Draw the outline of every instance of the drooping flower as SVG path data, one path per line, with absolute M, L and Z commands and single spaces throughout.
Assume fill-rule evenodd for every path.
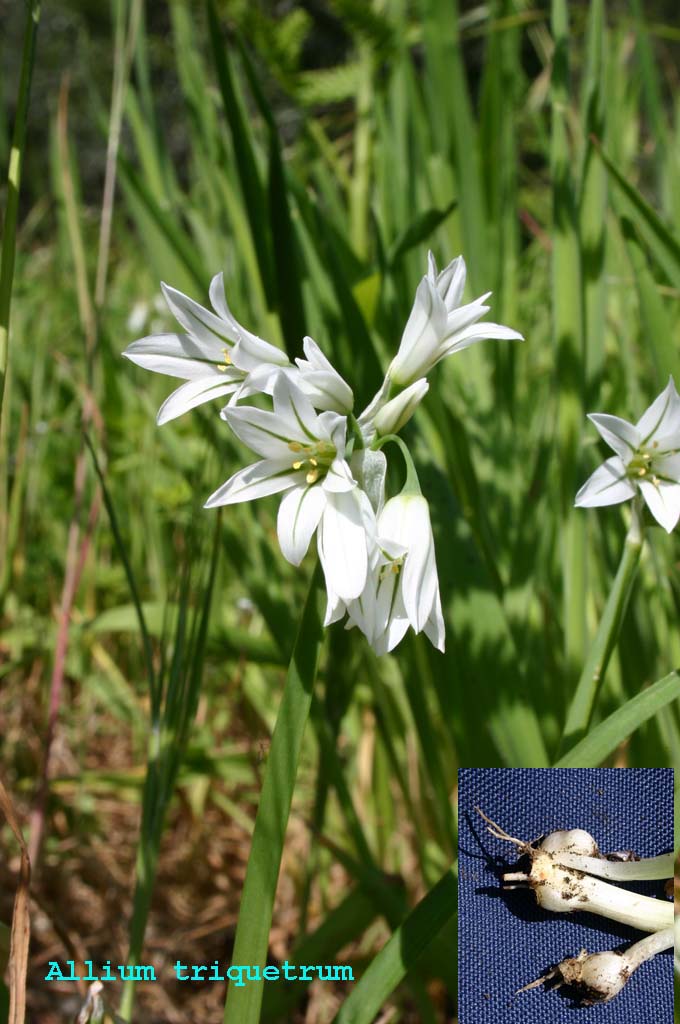
M 670 533 L 680 518 L 680 399 L 671 376 L 668 384 L 635 425 L 616 416 L 605 414 L 590 414 L 589 418 L 616 455 L 606 460 L 589 478 L 576 495 L 575 505 L 581 507 L 613 505 L 630 499 L 641 493 L 651 513 L 659 524 Z
M 423 631 L 437 649 L 444 651 L 445 631 L 440 598 L 433 539 L 427 500 L 420 494 L 402 492 L 386 502 L 377 520 L 377 539 L 364 591 L 355 601 L 343 602 L 335 593 L 329 593 L 326 624 L 340 619 L 347 612 L 347 628 L 357 626 L 365 635 L 376 653 L 383 654 L 393 650 L 403 638 L 410 624 L 416 633 Z
M 228 307 L 224 293 L 223 276 L 220 272 L 212 280 L 209 292 L 214 312 L 210 311 L 179 291 L 164 284 L 162 288 L 168 306 L 183 329 L 183 333 L 152 335 L 131 343 L 122 354 L 135 363 L 152 371 L 183 379 L 187 382 L 174 391 L 161 406 L 156 419 L 159 424 L 167 422 L 189 410 L 215 398 L 228 396 L 243 397 L 261 391 L 271 391 L 274 379 L 280 368 L 291 365 L 285 353 L 250 332 L 236 321 Z
M 365 511 L 361 492 L 345 458 L 347 419 L 334 411 L 315 412 L 309 399 L 286 373 L 280 373 L 273 386 L 273 412 L 245 406 L 225 408 L 221 414 L 244 443 L 263 458 L 259 461 L 237 472 L 208 499 L 206 507 L 234 504 L 270 494 L 285 492 L 278 511 L 277 530 L 283 555 L 294 565 L 300 564 L 318 527 L 318 549 L 328 586 L 344 600 L 351 600 L 359 595 L 365 586 L 368 564 L 369 539 L 364 524 Z

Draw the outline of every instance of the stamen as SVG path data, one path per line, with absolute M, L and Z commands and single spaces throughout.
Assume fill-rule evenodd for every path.
M 315 483 L 318 478 L 319 474 L 317 468 L 307 473 L 306 477 L 306 481 L 309 485 Z
M 304 464 L 304 462 L 300 460 L 297 461 L 295 461 L 292 465 L 293 470 L 297 470 L 301 469 Z
M 301 452 L 303 449 L 303 445 L 298 442 L 292 441 L 288 443 L 289 450 L 293 452 Z
M 318 464 L 317 459 L 313 457 L 309 457 L 309 463 L 315 468 Z

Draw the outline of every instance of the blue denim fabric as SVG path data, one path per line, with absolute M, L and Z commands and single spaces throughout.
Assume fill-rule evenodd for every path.
M 585 948 L 590 952 L 622 948 L 643 937 L 642 933 L 590 914 L 549 914 L 537 906 L 532 891 L 520 888 L 503 894 L 499 875 L 518 863 L 513 845 L 492 837 L 474 808 L 478 806 L 508 833 L 528 842 L 556 829 L 580 827 L 592 833 L 604 853 L 631 849 L 640 856 L 656 855 L 673 849 L 673 772 L 669 769 L 460 769 L 459 778 L 459 1024 L 673 1024 L 673 971 L 671 950 L 642 965 L 612 1002 L 589 1007 L 578 1006 L 562 989 L 536 988 L 515 997 L 514 992 L 547 972 L 553 965 Z M 632 883 L 630 888 L 658 897 L 664 895 L 662 883 Z

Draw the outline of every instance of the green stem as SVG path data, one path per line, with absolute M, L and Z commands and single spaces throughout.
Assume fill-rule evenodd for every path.
M 391 442 L 396 443 L 400 449 L 406 466 L 406 479 L 403 487 L 401 493 L 406 495 L 410 494 L 421 495 L 422 493 L 414 463 L 407 445 L 400 437 L 394 434 L 386 434 L 380 438 L 371 445 L 371 450 L 380 450 L 386 443 Z
M 30 87 L 34 62 L 37 31 L 40 14 L 40 4 L 33 0 L 28 9 L 17 106 L 9 165 L 7 195 L 0 268 L 0 411 L 1 415 L 8 356 L 8 344 L 9 322 L 16 247 L 16 230 L 19 193 L 24 152 Z
M 254 829 L 231 961 L 235 964 L 266 965 L 273 908 L 286 830 L 291 807 L 304 731 L 309 714 L 320 652 L 324 634 L 318 607 L 321 578 L 320 564 L 317 564 L 303 612 L 272 737 Z M 255 1024 L 259 1021 L 263 992 L 262 983 L 250 983 L 242 987 L 231 984 L 228 989 L 223 1024 Z
M 145 779 L 142 803 L 142 820 L 135 867 L 136 880 L 133 901 L 133 910 L 129 934 L 129 949 L 126 966 L 134 968 L 140 964 L 145 934 L 154 888 L 165 813 L 167 805 L 159 796 L 161 767 L 159 760 L 159 727 L 153 727 L 149 738 L 147 771 Z M 136 980 L 129 977 L 124 983 L 118 1016 L 124 1021 L 130 1021 L 135 998 Z
M 574 744 L 587 732 L 598 692 L 605 674 L 610 657 L 617 641 L 638 566 L 643 540 L 640 499 L 633 500 L 631 525 L 625 540 L 621 561 L 596 634 L 568 711 L 560 748 L 560 753 Z

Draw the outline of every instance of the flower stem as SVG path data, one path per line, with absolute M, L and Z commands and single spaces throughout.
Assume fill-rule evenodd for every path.
M 235 964 L 266 965 L 271 921 L 283 847 L 295 784 L 304 731 L 309 713 L 323 635 L 318 603 L 321 586 L 321 570 L 317 564 L 303 612 L 272 737 L 254 829 L 231 961 Z M 262 984 L 248 984 L 242 987 L 229 985 L 224 1013 L 224 1024 L 255 1024 L 259 1021 L 263 992 Z
M 582 738 L 588 729 L 597 695 L 618 637 L 631 592 L 639 561 L 643 540 L 643 532 L 639 497 L 632 503 L 632 521 L 625 540 L 621 561 L 594 640 L 568 711 L 561 741 L 559 755 Z
M 371 445 L 372 450 L 380 450 L 388 442 L 396 443 L 400 449 L 403 456 L 406 468 L 406 479 L 403 487 L 400 493 L 406 495 L 410 494 L 421 495 L 422 493 L 414 463 L 409 450 L 405 443 L 398 435 L 392 434 L 386 434 L 380 438 Z

